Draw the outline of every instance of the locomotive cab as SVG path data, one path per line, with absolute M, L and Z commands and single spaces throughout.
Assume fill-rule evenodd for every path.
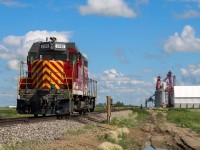
M 44 114 L 42 115 L 51 114 L 65 115 L 77 112 L 81 113 L 94 110 L 97 93 L 97 81 L 88 78 L 88 61 L 79 51 L 74 43 L 60 42 L 55 41 L 57 40 L 53 40 L 48 42 L 37 42 L 33 44 L 28 53 L 27 60 L 27 65 L 22 61 L 20 65 L 18 96 L 17 103 L 17 109 L 18 113 L 23 114 L 33 114 L 36 116 L 39 114 Z M 23 69 L 26 65 L 28 70 Z

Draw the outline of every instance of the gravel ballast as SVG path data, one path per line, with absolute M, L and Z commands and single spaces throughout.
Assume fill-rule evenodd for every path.
M 23 124 L 18 124 L 13 126 L 3 127 L 0 128 L 0 144 L 8 142 L 20 142 L 32 140 L 34 141 L 35 140 L 40 142 L 58 139 L 62 137 L 62 133 L 68 130 L 76 130 L 84 126 L 85 124 L 78 122 L 74 120 L 53 120 L 51 121 L 42 122 Z M 127 111 L 112 112 L 112 117 L 128 116 L 128 114 L 132 111 L 130 110 L 125 110 Z M 106 113 L 101 113 L 103 114 L 98 114 L 96 117 L 100 119 L 105 120 L 107 117 Z

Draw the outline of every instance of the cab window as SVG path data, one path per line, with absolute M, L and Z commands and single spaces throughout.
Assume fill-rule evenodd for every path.
M 82 58 L 82 56 L 79 52 L 78 57 L 79 55 L 79 60 L 83 59 Z
M 37 58 L 37 53 L 30 53 L 30 64 L 32 64 L 34 60 L 38 59 Z
M 43 54 L 41 55 L 41 59 L 42 59 L 45 60 L 43 59 L 57 60 L 66 61 L 67 57 L 67 55 L 65 54 L 60 54 L 50 53 L 48 54 Z
M 73 64 L 74 59 L 76 62 L 76 53 L 71 53 L 70 52 L 69 57 L 70 64 Z
M 84 60 L 84 66 L 87 67 L 88 67 L 88 62 L 85 58 Z

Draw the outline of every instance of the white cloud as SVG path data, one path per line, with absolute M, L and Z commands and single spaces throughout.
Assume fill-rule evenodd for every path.
M 195 18 L 199 18 L 200 16 L 200 12 L 195 10 L 188 10 L 182 14 L 177 14 L 176 17 L 180 19 L 184 19 Z
M 200 85 L 200 64 L 195 65 L 191 64 L 187 67 L 189 68 L 181 68 L 180 70 L 182 78 L 183 83 L 188 84 L 196 85 Z
M 144 4 L 148 4 L 149 2 L 149 0 L 135 0 L 135 4 L 137 5 Z
M 200 6 L 200 0 L 181 0 L 184 2 L 193 2 L 198 3 L 199 8 Z
M 195 36 L 195 31 L 193 27 L 189 25 L 186 25 L 183 30 L 181 34 L 179 35 L 180 34 L 176 32 L 174 35 L 169 37 L 169 38 L 164 45 L 164 48 L 166 52 L 196 52 L 200 52 L 200 39 L 196 37 Z
M 19 61 L 17 60 L 9 60 L 8 62 L 8 66 L 9 70 L 18 70 L 19 68 Z
M 24 3 L 23 3 L 13 0 L 0 0 L 0 5 L 8 6 L 13 7 L 21 7 L 28 6 Z
M 16 105 L 16 94 L 17 96 L 16 92 L 17 90 L 16 87 L 18 86 L 10 86 L 8 82 L 12 82 L 10 81 L 8 81 L 7 84 L 2 84 L 0 87 L 0 92 L 1 90 L 0 95 L 0 106 Z M 11 81 L 14 82 L 16 83 L 16 81 Z
M 8 82 L 12 83 L 16 83 L 16 85 L 13 85 L 12 89 L 13 87 L 16 91 L 17 90 L 17 86 L 16 86 L 18 82 L 18 76 L 14 76 L 10 78 L 6 78 L 5 80 L 8 84 Z
M 71 33 L 69 32 L 61 32 L 51 31 L 41 30 L 43 31 L 38 30 L 36 31 L 31 31 L 22 36 L 20 36 L 10 35 L 2 39 L 4 40 L 0 43 L 0 53 L 1 51 L 0 59 L 7 60 L 8 62 L 8 68 L 11 69 L 16 70 L 17 64 L 17 60 L 25 60 L 29 50 L 34 42 L 43 41 L 47 40 L 46 39 L 46 37 L 56 37 L 58 41 L 67 42 L 71 36 Z
M 98 93 L 99 97 L 103 99 L 106 96 L 104 95 L 109 95 L 113 97 L 116 100 L 117 99 L 121 101 L 123 100 L 123 102 L 127 104 L 130 103 L 130 99 L 135 101 L 139 99 L 145 100 L 147 98 L 153 94 L 155 84 L 154 86 L 153 82 L 147 82 L 142 80 L 138 80 L 131 78 L 128 76 L 119 72 L 115 69 L 109 69 L 111 70 L 106 70 L 99 74 L 95 75 L 91 75 L 92 78 L 98 81 Z
M 121 64 L 127 64 L 129 62 L 126 56 L 125 50 L 121 49 L 119 49 L 113 52 L 114 57 L 115 55 L 118 59 L 119 58 L 120 65 Z
M 136 17 L 136 14 L 133 9 L 129 8 L 127 4 L 123 1 L 125 0 L 88 0 L 86 6 L 79 6 L 79 10 L 82 15 L 95 14 L 103 16 L 116 16 L 121 17 L 132 18 Z
M 184 2 L 195 2 L 200 3 L 200 0 L 181 0 Z

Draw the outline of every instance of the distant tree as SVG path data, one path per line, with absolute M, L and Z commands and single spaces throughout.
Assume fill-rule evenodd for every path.
M 124 103 L 119 101 L 118 101 L 112 106 L 117 107 L 124 107 Z
M 99 103 L 95 106 L 99 107 L 103 107 L 106 106 L 106 103 Z

